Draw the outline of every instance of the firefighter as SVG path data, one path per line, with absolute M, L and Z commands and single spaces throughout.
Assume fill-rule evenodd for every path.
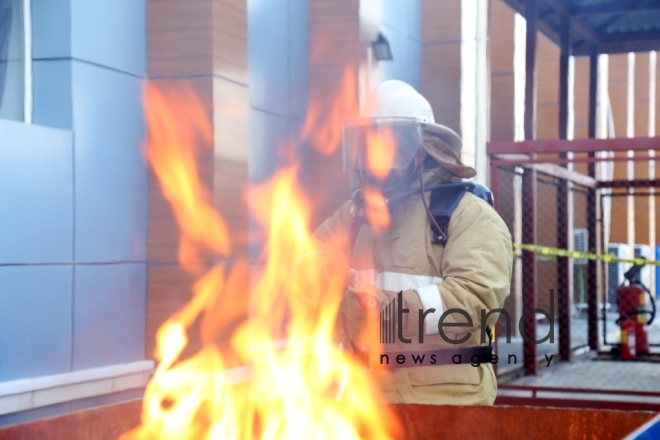
M 381 354 L 367 353 L 374 377 L 385 397 L 392 403 L 471 405 L 491 405 L 496 397 L 497 384 L 491 360 L 489 340 L 481 338 L 480 325 L 493 328 L 499 313 L 489 313 L 485 323 L 480 322 L 481 313 L 502 307 L 509 292 L 513 260 L 511 236 L 506 225 L 484 196 L 464 179 L 475 176 L 475 170 L 461 163 L 461 139 L 454 131 L 436 123 L 429 102 L 404 81 L 390 80 L 382 83 L 369 95 L 362 117 L 343 121 L 343 143 L 344 165 L 354 195 L 314 232 L 327 253 L 343 253 L 350 262 L 349 285 L 342 299 L 338 318 L 344 346 L 358 354 L 367 347 L 361 337 L 365 334 L 366 316 L 376 308 L 376 314 L 391 304 L 396 304 L 395 313 L 382 314 L 376 325 L 395 326 L 394 338 L 379 346 Z M 390 226 L 378 232 L 369 221 L 363 191 L 377 189 L 390 214 Z M 394 156 L 367 148 L 389 148 L 385 142 L 370 143 L 365 140 L 375 132 L 396 145 Z M 426 357 L 423 363 L 413 364 L 410 354 Z M 464 310 L 447 315 L 439 326 L 442 314 L 451 309 Z M 395 360 L 402 353 L 407 358 L 403 366 Z M 480 362 L 472 362 L 474 352 Z M 425 313 L 424 320 L 420 323 L 420 313 Z M 337 237 L 351 237 L 343 241 Z

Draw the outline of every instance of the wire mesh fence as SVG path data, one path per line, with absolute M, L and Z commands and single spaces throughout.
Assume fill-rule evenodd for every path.
M 528 373 L 536 373 L 536 365 L 528 366 L 528 355 L 533 355 L 537 363 L 550 356 L 569 361 L 576 352 L 589 348 L 606 352 L 621 345 L 620 325 L 622 310 L 617 291 L 624 282 L 624 274 L 633 264 L 624 262 L 606 262 L 587 257 L 579 253 L 612 254 L 620 258 L 645 258 L 654 261 L 660 253 L 657 241 L 659 194 L 652 188 L 632 190 L 627 182 L 621 182 L 619 187 L 599 189 L 599 182 L 569 179 L 555 166 L 543 167 L 501 161 L 493 167 L 492 184 L 495 188 L 497 209 L 509 229 L 515 244 L 533 245 L 533 249 L 516 249 L 511 292 L 503 307 L 511 319 L 511 339 L 507 340 L 506 322 L 500 318 L 497 328 L 498 374 L 524 369 Z M 634 309 L 636 320 L 643 322 L 652 352 L 657 348 L 660 354 L 660 325 L 651 320 L 652 303 L 659 289 L 660 267 L 648 265 L 641 270 L 637 280 L 649 291 Z M 521 333 L 517 325 L 522 319 L 525 334 Z M 568 258 L 560 251 L 574 251 Z M 625 312 L 633 306 L 622 306 Z
M 548 356 L 560 356 L 560 342 L 563 337 L 566 352 L 588 345 L 588 327 L 587 284 L 590 274 L 587 259 L 571 259 L 554 256 L 552 252 L 544 253 L 523 252 L 517 249 L 510 294 L 504 306 L 513 324 L 511 341 L 507 341 L 503 319 L 498 322 L 498 356 L 505 361 L 497 367 L 500 374 L 526 367 L 526 356 L 532 348 L 536 360 L 541 361 Z M 498 166 L 495 186 L 497 191 L 497 209 L 510 230 L 514 243 L 532 244 L 549 249 L 564 249 L 588 251 L 588 188 L 536 170 L 532 167 L 514 166 Z M 529 343 L 526 352 L 524 338 L 517 325 L 522 318 L 525 322 L 526 335 L 541 343 Z M 525 309 L 538 309 L 534 313 L 524 316 Z
M 499 368 L 499 373 L 525 368 L 530 372 L 535 372 L 524 364 L 525 356 L 531 353 L 539 360 L 550 354 L 569 360 L 575 350 L 589 346 L 606 351 L 621 345 L 620 323 L 624 314 L 634 313 L 636 321 L 644 323 L 652 353 L 656 346 L 660 353 L 660 325 L 651 320 L 653 305 L 660 279 L 660 267 L 647 266 L 640 270 L 636 280 L 649 292 L 634 305 L 620 304 L 618 291 L 625 282 L 624 274 L 633 266 L 628 262 L 598 262 L 585 258 L 569 258 L 557 255 L 556 250 L 610 254 L 620 258 L 644 258 L 655 261 L 660 251 L 657 241 L 658 218 L 656 214 L 659 194 L 653 188 L 633 189 L 625 182 L 598 190 L 543 171 L 551 168 L 508 164 L 495 166 L 496 208 L 509 228 L 514 242 L 537 246 L 535 251 L 517 249 L 510 295 L 503 306 L 513 322 L 511 341 L 505 340 L 506 329 L 502 320 L 498 323 L 498 353 L 507 360 Z M 525 323 L 525 335 L 541 343 L 526 343 L 516 324 L 522 319 Z M 510 354 L 524 362 L 509 362 Z M 535 313 L 525 314 L 528 309 L 536 309 Z
M 602 330 L 604 349 L 616 348 L 622 342 L 621 322 L 627 319 L 643 324 L 646 338 L 650 346 L 650 351 L 660 353 L 660 325 L 655 319 L 655 299 L 659 292 L 660 266 L 646 265 L 637 271 L 628 274 L 630 281 L 626 280 L 626 274 L 633 266 L 632 262 L 601 262 L 601 269 L 603 276 Z M 604 190 L 600 198 L 602 208 L 609 216 L 610 222 L 604 222 L 603 232 L 604 252 L 619 258 L 643 258 L 649 260 L 657 260 L 660 255 L 660 248 L 657 241 L 658 219 L 656 214 L 660 195 L 653 188 L 639 189 L 631 189 L 626 186 Z M 629 295 L 621 288 L 632 281 L 641 286 L 643 293 L 637 291 Z

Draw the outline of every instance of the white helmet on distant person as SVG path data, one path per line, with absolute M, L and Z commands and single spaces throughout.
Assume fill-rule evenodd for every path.
M 398 180 L 396 184 L 411 180 L 413 161 L 423 148 L 437 163 L 460 177 L 472 177 L 476 174 L 472 168 L 463 166 L 460 160 L 460 155 L 462 143 L 460 137 L 450 128 L 436 123 L 430 103 L 410 85 L 400 80 L 389 80 L 381 83 L 370 93 L 362 110 L 361 117 L 347 119 L 342 122 L 344 165 L 344 170 L 354 176 L 349 176 L 352 186 L 356 186 L 356 178 L 363 184 L 373 184 L 375 180 L 372 175 L 376 169 L 377 176 L 392 175 L 391 171 L 398 171 Z M 373 151 L 388 148 L 395 151 Z

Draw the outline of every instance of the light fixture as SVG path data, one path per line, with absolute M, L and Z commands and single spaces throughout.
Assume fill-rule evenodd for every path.
M 375 42 L 372 43 L 372 46 L 375 58 L 379 61 L 388 60 L 393 60 L 393 57 L 389 42 L 388 42 L 383 33 L 379 33 L 378 38 Z

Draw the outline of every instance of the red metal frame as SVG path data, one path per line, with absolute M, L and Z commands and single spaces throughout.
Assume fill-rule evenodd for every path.
M 645 162 L 654 161 L 660 161 L 660 156 L 650 156 L 642 156 L 626 157 L 622 156 L 608 157 L 597 157 L 575 158 L 571 159 L 565 158 L 554 158 L 548 157 L 524 159 L 509 159 L 505 157 L 497 156 L 490 161 L 500 164 L 508 164 L 515 165 L 530 164 L 547 163 L 556 164 L 579 163 L 613 162 L 634 162 L 641 161 Z
M 526 140 L 517 142 L 511 141 L 492 141 L 487 143 L 487 154 L 506 154 L 561 153 L 572 152 L 576 153 L 585 152 L 616 151 L 629 151 L 660 150 L 660 137 L 644 138 L 637 138 L 587 139 L 581 139 L 567 140 L 563 139 L 545 140 Z
M 522 296 L 523 315 L 527 314 L 524 323 L 524 330 L 527 337 L 536 340 L 537 326 L 535 313 L 527 313 L 537 307 L 537 278 L 536 253 L 524 250 L 522 256 L 523 288 Z M 523 216 L 522 221 L 523 226 L 522 239 L 524 243 L 536 243 L 536 210 L 537 182 L 536 171 L 528 168 L 524 172 L 522 179 L 523 204 L 522 209 Z M 530 356 L 536 359 L 537 349 L 536 343 L 524 341 L 523 348 L 523 353 L 525 360 Z M 525 365 L 526 374 L 537 375 L 537 367 L 536 362 Z
M 528 391 L 532 392 L 532 397 L 537 398 L 537 393 L 540 392 L 576 393 L 581 394 L 605 394 L 623 396 L 656 397 L 660 399 L 660 392 L 650 391 L 621 390 L 605 389 L 576 388 L 537 386 L 527 385 L 503 384 L 498 386 L 498 389 L 503 390 L 509 390 Z
M 493 404 L 498 405 L 522 406 L 572 408 L 608 410 L 639 411 L 647 411 L 660 412 L 660 404 L 623 401 L 588 400 L 580 399 L 552 398 L 536 398 L 505 396 L 498 396 Z
M 615 157 L 596 157 L 596 151 L 639 151 L 660 150 L 660 137 L 648 138 L 581 139 L 577 140 L 526 140 L 518 142 L 501 141 L 489 142 L 486 149 L 490 157 L 491 188 L 497 209 L 499 200 L 498 189 L 498 166 L 526 166 L 523 178 L 523 241 L 527 243 L 535 243 L 536 198 L 535 189 L 536 172 L 545 172 L 530 165 L 544 164 L 589 163 L 589 176 L 595 177 L 595 163 L 604 162 L 655 161 L 660 157 L 647 155 L 630 157 L 620 155 Z M 609 181 L 605 182 L 594 180 L 587 197 L 588 212 L 589 252 L 599 253 L 601 244 L 598 235 L 598 209 L 596 195 L 597 188 L 641 188 L 660 187 L 660 180 Z M 596 262 L 590 260 L 587 295 L 589 307 L 588 325 L 589 347 L 598 350 L 598 270 Z M 536 303 L 536 280 L 535 255 L 530 252 L 523 252 L 523 274 L 525 287 L 523 291 L 523 311 L 534 308 Z M 570 336 L 570 307 L 559 307 L 560 329 L 559 342 L 562 359 L 569 360 L 571 355 Z M 536 321 L 528 318 L 526 328 L 529 336 L 536 337 Z M 589 153 L 589 157 L 567 159 L 564 154 L 569 151 L 576 153 Z M 569 295 L 567 282 L 558 283 L 558 295 Z M 526 343 L 524 347 L 524 355 L 535 354 L 536 346 Z M 564 174 L 553 173 L 560 181 L 576 179 Z M 528 365 L 526 369 L 527 374 L 536 374 L 536 365 Z M 556 154 L 560 157 L 536 157 L 535 154 Z M 501 157 L 508 154 L 533 155 L 518 157 Z M 567 194 L 559 194 L 558 203 L 567 198 Z
M 515 385 L 504 384 L 497 387 L 502 390 L 526 391 L 531 392 L 531 397 L 507 396 L 498 396 L 494 404 L 503 405 L 518 405 L 541 406 L 570 407 L 583 408 L 606 409 L 634 410 L 643 411 L 660 411 L 660 402 L 656 403 L 646 403 L 625 401 L 609 400 L 595 400 L 568 398 L 554 398 L 538 397 L 538 392 L 555 393 L 594 394 L 630 397 L 645 397 L 660 398 L 660 392 L 595 389 Z
M 653 180 L 645 179 L 639 179 L 637 180 L 622 180 L 602 181 L 598 181 L 596 185 L 597 189 L 606 188 L 622 189 L 633 188 L 651 188 L 660 187 L 660 180 L 658 179 Z

